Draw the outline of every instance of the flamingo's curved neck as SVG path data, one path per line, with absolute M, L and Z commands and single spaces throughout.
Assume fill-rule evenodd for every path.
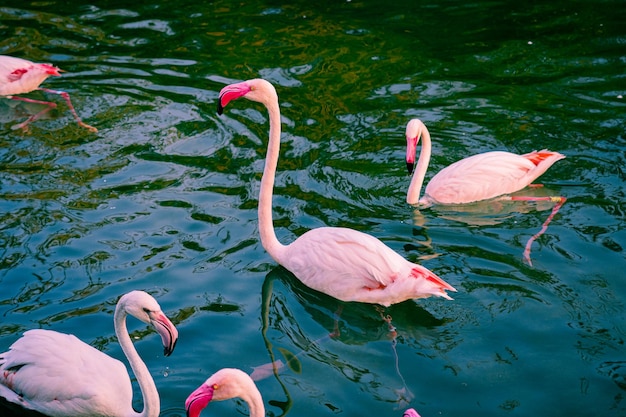
M 420 154 L 417 165 L 411 180 L 407 194 L 407 202 L 410 204 L 418 204 L 423 183 L 426 172 L 427 171 L 431 155 L 431 140 L 429 132 L 425 125 L 422 125 L 421 134 L 421 140 L 422 142 Z
M 269 139 L 264 170 L 261 182 L 258 209 L 259 225 L 261 242 L 263 246 L 274 260 L 281 264 L 281 255 L 285 246 L 280 243 L 277 239 L 273 225 L 272 206 L 273 189 L 280 148 L 281 124 L 280 112 L 278 100 L 271 100 L 265 103 L 269 114 L 269 122 L 270 126 L 269 135 Z
M 130 416 L 137 417 L 158 417 L 160 413 L 160 401 L 157 389 L 153 379 L 149 372 L 148 368 L 138 354 L 129 336 L 126 325 L 126 318 L 127 314 L 123 307 L 118 305 L 115 312 L 114 319 L 116 336 L 136 378 L 139 385 L 143 400 L 143 411 L 140 413 L 133 412 Z M 128 406 L 132 411 L 132 404 Z
M 244 399 L 247 403 L 249 407 L 250 413 L 250 417 L 265 417 L 265 410 L 263 400 L 261 394 L 255 386 L 254 389 L 249 390 Z

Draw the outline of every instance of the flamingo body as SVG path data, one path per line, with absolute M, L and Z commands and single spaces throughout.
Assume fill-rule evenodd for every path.
M 495 151 L 474 155 L 458 161 L 443 169 L 433 177 L 426 187 L 424 196 L 420 198 L 420 193 L 431 155 L 431 139 L 428 129 L 420 119 L 413 119 L 407 124 L 405 136 L 407 141 L 406 160 L 409 173 L 413 172 L 417 145 L 422 138 L 422 149 L 407 194 L 407 203 L 426 207 L 436 204 L 463 204 L 496 198 L 521 201 L 549 201 L 556 203 L 551 213 L 542 226 L 541 230 L 527 241 L 524 252 L 524 258 L 531 266 L 530 251 L 532 243 L 547 230 L 548 225 L 565 201 L 566 197 L 505 196 L 527 187 L 555 163 L 566 156 L 546 149 L 521 155 L 500 151 Z
M 187 412 L 187 417 L 199 417 L 202 410 L 212 401 L 221 401 L 233 398 L 240 398 L 246 402 L 250 411 L 250 417 L 265 417 L 265 410 L 263 400 L 261 394 L 253 381 L 248 374 L 238 369 L 232 368 L 223 368 L 215 373 L 210 377 L 199 387 L 190 394 L 186 400 L 185 405 Z M 418 413 L 413 409 L 409 409 L 404 412 L 404 417 L 420 417 Z
M 548 150 L 536 151 L 521 155 L 500 151 L 487 152 L 471 156 L 456 162 L 437 173 L 426 186 L 424 196 L 420 198 L 421 189 L 431 154 L 431 140 L 428 128 L 418 119 L 413 119 L 407 124 L 406 131 L 407 148 L 406 159 L 409 172 L 413 171 L 417 145 L 422 138 L 422 150 L 407 193 L 407 203 L 412 204 L 428 205 L 439 204 L 462 204 L 485 200 L 512 193 L 523 189 L 544 173 L 556 162 L 564 158 L 562 154 Z
M 4 55 L 0 55 L 0 96 L 8 96 L 28 93 L 35 90 L 50 76 L 60 76 L 60 69 L 50 64 L 40 63 L 36 63 L 23 59 Z
M 448 204 L 464 204 L 493 198 L 518 191 L 526 187 L 541 175 L 557 161 L 566 157 L 560 153 L 543 150 L 521 155 L 500 151 L 494 151 L 474 155 L 456 162 L 438 172 L 426 186 L 425 195 L 420 201 L 421 203 Z
M 31 122 L 35 121 L 44 114 L 56 106 L 55 103 L 24 98 L 15 96 L 38 90 L 61 95 L 64 99 L 78 124 L 83 127 L 93 132 L 97 132 L 97 129 L 83 122 L 76 112 L 72 104 L 68 93 L 59 91 L 41 88 L 39 87 L 49 76 L 60 76 L 61 69 L 53 65 L 45 63 L 36 63 L 23 59 L 4 55 L 0 55 L 0 96 L 5 96 L 10 99 L 47 105 L 47 108 L 32 116 L 24 122 L 13 126 L 13 129 L 24 128 Z
M 323 227 L 310 230 L 288 245 L 277 261 L 291 272 L 309 287 L 344 301 L 355 301 L 379 304 L 387 306 L 413 298 L 422 298 L 436 295 L 451 299 L 443 290 L 452 288 L 433 273 L 423 266 L 409 262 L 379 240 L 370 235 L 347 228 L 333 227 Z
M 135 291 L 121 297 L 115 312 L 116 332 L 121 345 L 129 360 L 144 396 L 144 412 L 138 413 L 132 409 L 133 390 L 127 370 L 123 363 L 70 335 L 42 329 L 29 330 L 6 351 L 0 355 L 0 395 L 10 402 L 49 416 L 140 417 L 158 417 L 160 409 L 158 394 L 151 376 L 139 358 L 126 331 L 125 318 L 127 313 L 153 325 L 162 337 L 166 357 L 173 351 L 178 335 L 176 328 L 162 312 L 156 300 L 145 292 Z
M 272 216 L 272 194 L 279 152 L 281 131 L 280 112 L 276 91 L 270 83 L 260 78 L 225 86 L 221 91 L 218 103 L 218 114 L 222 113 L 225 106 L 231 101 L 242 97 L 264 104 L 268 110 L 270 121 L 269 143 L 259 198 L 259 227 L 262 244 L 275 261 L 284 266 L 306 285 L 343 301 L 354 301 L 380 304 L 386 306 L 413 298 L 422 298 L 434 295 L 450 299 L 445 291 L 456 291 L 453 287 L 422 266 L 409 262 L 379 240 L 367 234 L 346 228 L 324 227 L 310 230 L 288 245 L 283 245 L 278 241 L 274 230 Z
M 29 409 L 36 410 L 47 415 L 87 415 L 96 408 L 102 416 L 121 416 L 132 400 L 132 389 L 126 368 L 123 363 L 82 342 L 75 336 L 42 329 L 28 331 L 10 347 L 10 351 L 3 355 L 0 394 L 8 400 Z M 114 393 L 116 401 L 112 402 L 107 397 Z M 67 365 L 75 363 L 81 365 L 74 367 Z

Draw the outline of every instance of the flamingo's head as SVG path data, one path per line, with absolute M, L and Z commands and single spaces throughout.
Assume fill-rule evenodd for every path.
M 164 349 L 164 355 L 168 356 L 172 354 L 178 339 L 178 332 L 175 326 L 170 320 L 162 311 L 157 301 L 150 295 L 142 291 L 133 291 L 122 296 L 118 302 L 116 313 L 121 310 L 154 327 L 161 337 Z
M 223 368 L 216 372 L 210 377 L 199 387 L 187 397 L 185 404 L 187 413 L 187 417 L 198 417 L 203 409 L 207 406 L 210 401 L 221 401 L 239 397 L 243 399 L 253 408 L 256 400 L 262 404 L 261 396 L 256 386 L 250 376 L 241 370 L 234 368 Z M 263 411 L 261 404 L 261 410 L 251 408 L 251 416 L 255 415 L 255 411 Z
M 230 101 L 243 97 L 253 101 L 259 102 L 267 105 L 270 103 L 277 102 L 278 99 L 276 91 L 272 84 L 265 80 L 261 79 L 252 79 L 246 81 L 229 85 L 223 88 L 220 92 L 217 107 L 217 112 L 220 116 Z
M 203 409 L 204 409 L 213 398 L 213 394 L 217 386 L 215 385 L 208 385 L 208 380 L 189 395 L 185 403 L 186 413 L 187 417 L 198 417 Z
M 406 163 L 409 174 L 413 172 L 415 161 L 417 145 L 420 139 L 423 132 L 426 128 L 424 124 L 421 120 L 417 119 L 413 119 L 407 123 L 405 134 L 407 143 L 406 154 Z

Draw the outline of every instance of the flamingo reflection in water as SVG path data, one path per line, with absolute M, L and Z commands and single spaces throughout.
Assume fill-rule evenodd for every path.
M 262 292 L 262 334 L 271 362 L 253 368 L 252 379 L 258 381 L 272 377 L 281 385 L 287 399 L 282 405 L 287 411 L 291 406 L 291 398 L 288 387 L 283 380 L 284 373 L 294 376 L 321 366 L 320 372 L 336 372 L 351 385 L 357 384 L 359 391 L 369 392 L 381 401 L 394 403 L 397 409 L 406 409 L 415 397 L 404 378 L 397 348 L 418 345 L 420 349 L 428 350 L 434 348 L 428 345 L 434 338 L 433 333 L 437 327 L 447 323 L 448 319 L 438 319 L 418 304 L 411 301 L 392 306 L 385 310 L 396 317 L 393 324 L 380 306 L 360 303 L 341 302 L 342 312 L 340 320 L 333 307 L 337 302 L 334 298 L 308 288 L 282 267 L 277 267 L 268 274 L 264 282 Z M 363 356 L 341 354 L 346 350 L 359 349 L 360 345 L 369 352 L 369 363 L 363 363 Z M 325 329 L 326 333 L 318 337 L 308 337 L 318 327 Z M 376 379 L 380 384 L 370 385 L 365 382 Z M 388 369 L 376 371 L 376 367 L 381 365 Z M 378 359 L 373 359 L 372 352 L 378 352 Z M 296 304 L 300 305 L 298 313 L 293 311 Z M 437 345 L 438 350 L 444 350 L 444 345 Z

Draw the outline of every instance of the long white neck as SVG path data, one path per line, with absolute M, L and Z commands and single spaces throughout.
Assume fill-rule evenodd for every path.
M 263 400 L 261 395 L 254 385 L 254 389 L 250 389 L 242 398 L 246 401 L 249 407 L 250 413 L 250 417 L 265 417 L 265 410 Z
M 118 306 L 115 312 L 114 319 L 116 336 L 125 355 L 138 382 L 142 395 L 144 407 L 142 413 L 136 413 L 132 408 L 132 404 L 129 404 L 129 416 L 138 417 L 158 417 L 160 413 L 160 401 L 157 389 L 153 379 L 149 372 L 148 368 L 139 356 L 129 336 L 126 325 L 126 318 L 127 314 L 123 307 Z
M 278 100 L 273 100 L 265 104 L 268 110 L 270 127 L 269 134 L 269 139 L 264 170 L 261 182 L 258 209 L 259 225 L 261 242 L 263 246 L 273 259 L 280 264 L 283 252 L 286 247 L 279 242 L 276 236 L 273 224 L 272 207 L 273 188 L 274 184 L 276 171 L 280 150 L 281 122 Z
M 421 132 L 421 140 L 422 144 L 419 159 L 411 180 L 407 194 L 407 202 L 410 204 L 416 204 L 419 202 L 420 194 L 426 172 L 427 171 L 431 155 L 431 138 L 428 129 L 423 125 Z

